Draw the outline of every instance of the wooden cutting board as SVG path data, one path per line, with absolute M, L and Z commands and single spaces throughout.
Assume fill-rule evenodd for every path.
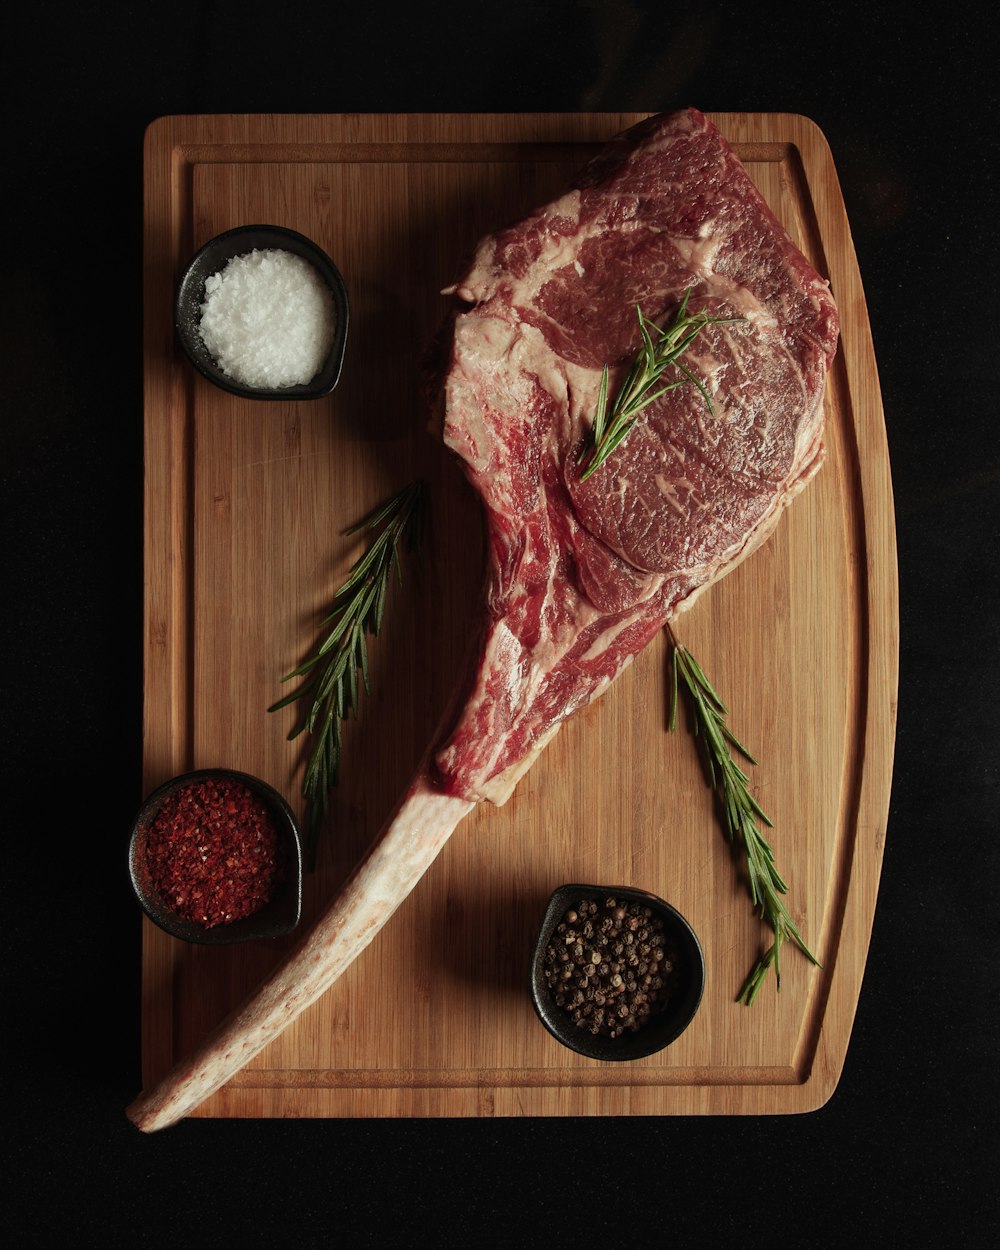
M 898 637 L 894 525 L 883 413 L 863 290 L 831 152 L 815 125 L 798 115 L 712 115 L 799 246 L 830 281 L 842 315 L 842 342 L 826 393 L 828 462 L 761 550 L 698 600 L 677 629 L 731 707 L 730 725 L 758 757 L 752 788 L 775 825 L 769 836 L 789 887 L 789 907 L 823 969 L 786 947 L 780 993 L 770 977 L 752 1008 L 735 1002 L 742 982 L 770 933 L 754 915 L 739 865 L 722 832 L 689 732 L 668 733 L 667 646 L 655 642 L 602 699 L 569 721 L 503 808 L 482 805 L 460 827 L 421 884 L 345 976 L 196 1114 L 217 1117 L 491 1116 L 781 1113 L 814 1110 L 833 1094 L 845 1058 L 866 960 L 882 858 L 894 740 Z M 483 559 L 481 514 L 457 467 L 427 428 L 420 364 L 446 308 L 441 292 L 479 237 L 554 196 L 605 140 L 643 115 L 617 114 L 168 116 L 149 126 L 144 154 L 145 558 L 144 793 L 175 773 L 218 764 L 254 772 L 280 789 L 301 813 L 302 740 L 287 741 L 296 712 L 269 713 L 285 674 L 316 645 L 320 619 L 360 547 L 343 530 L 417 474 L 432 483 L 434 519 L 431 559 L 391 597 L 383 636 L 371 646 L 372 692 L 358 721 L 347 726 L 333 821 L 304 892 L 305 926 L 362 854 L 411 776 L 451 691 L 457 657 L 478 620 Z M 186 363 L 172 337 L 171 297 L 182 263 L 210 236 L 241 223 L 287 225 L 316 239 L 343 270 L 354 310 L 343 378 L 333 396 L 314 402 L 245 402 L 209 386 Z M 665 897 L 690 919 L 705 949 L 709 976 L 701 1008 L 690 1028 L 665 1052 L 631 1064 L 592 1063 L 558 1046 L 535 1017 L 528 993 L 528 958 L 548 894 L 567 881 L 639 885 Z M 142 977 L 143 1081 L 150 1085 L 249 991 L 292 943 L 221 949 L 180 944 L 144 921 Z

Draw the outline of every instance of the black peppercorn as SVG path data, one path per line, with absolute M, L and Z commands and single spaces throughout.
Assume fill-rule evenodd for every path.
M 559 1006 L 568 1013 L 575 1024 L 593 1034 L 614 1038 L 639 1029 L 668 1000 L 675 981 L 676 951 L 668 948 L 663 926 L 651 909 L 638 903 L 608 897 L 599 903 L 596 899 L 581 899 L 575 908 L 568 909 L 557 926 L 558 943 L 548 945 L 543 962 L 545 980 Z

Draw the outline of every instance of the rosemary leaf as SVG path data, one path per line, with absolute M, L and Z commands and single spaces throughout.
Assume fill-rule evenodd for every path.
M 758 819 L 770 828 L 774 826 L 750 792 L 748 776 L 734 759 L 730 745 L 754 766 L 757 762 L 726 725 L 727 709 L 694 657 L 676 641 L 669 629 L 672 651 L 670 730 L 676 726 L 679 686 L 685 686 L 694 714 L 694 733 L 703 743 L 711 786 L 719 802 L 728 839 L 742 847 L 752 905 L 774 933 L 772 945 L 758 960 L 740 990 L 737 1001 L 751 1006 L 770 969 L 774 968 L 776 989 L 780 990 L 780 953 L 783 942 L 790 939 L 817 968 L 821 966 L 805 943 L 782 899 L 789 888 L 777 870 L 773 850 L 758 828 Z
M 282 678 L 283 682 L 302 678 L 300 686 L 268 707 L 270 713 L 303 699 L 306 709 L 288 734 L 289 741 L 306 732 L 312 737 L 302 788 L 308 815 L 306 854 L 308 868 L 314 867 L 317 839 L 328 810 L 330 792 L 339 782 L 342 721 L 359 713 L 362 692 L 371 694 L 367 637 L 380 634 L 390 580 L 402 581 L 401 548 L 418 553 L 426 535 L 429 496 L 427 483 L 418 480 L 391 497 L 343 532 L 348 536 L 368 531 L 373 536 L 334 596 L 331 609 L 319 626 L 327 632 L 311 656 Z
M 705 312 L 687 313 L 692 289 L 688 287 L 673 318 L 661 327 L 643 314 L 636 304 L 641 344 L 614 402 L 608 412 L 609 368 L 604 365 L 590 438 L 581 450 L 579 459 L 583 466 L 579 479 L 586 480 L 609 457 L 630 432 L 643 409 L 668 391 L 690 381 L 698 390 L 710 413 L 714 415 L 710 397 L 703 383 L 678 361 L 701 330 L 710 325 L 744 319 L 715 317 Z M 664 372 L 675 365 L 682 375 L 680 379 L 661 382 Z

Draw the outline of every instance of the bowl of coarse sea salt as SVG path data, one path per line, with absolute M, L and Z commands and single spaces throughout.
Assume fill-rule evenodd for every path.
M 252 399 L 311 399 L 330 394 L 340 378 L 346 347 L 349 318 L 348 296 L 343 277 L 330 257 L 304 234 L 274 225 L 247 225 L 224 232 L 205 243 L 186 266 L 176 289 L 174 313 L 176 333 L 190 361 L 203 376 L 227 391 Z

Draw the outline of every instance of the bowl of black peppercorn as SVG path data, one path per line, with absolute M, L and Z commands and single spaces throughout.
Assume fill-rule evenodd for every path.
M 568 883 L 557 888 L 549 898 L 534 946 L 530 975 L 531 998 L 540 1021 L 554 1038 L 574 1052 L 595 1060 L 628 1061 L 652 1055 L 673 1043 L 691 1023 L 700 1005 L 705 985 L 705 960 L 698 937 L 683 915 L 659 896 L 635 887 Z

